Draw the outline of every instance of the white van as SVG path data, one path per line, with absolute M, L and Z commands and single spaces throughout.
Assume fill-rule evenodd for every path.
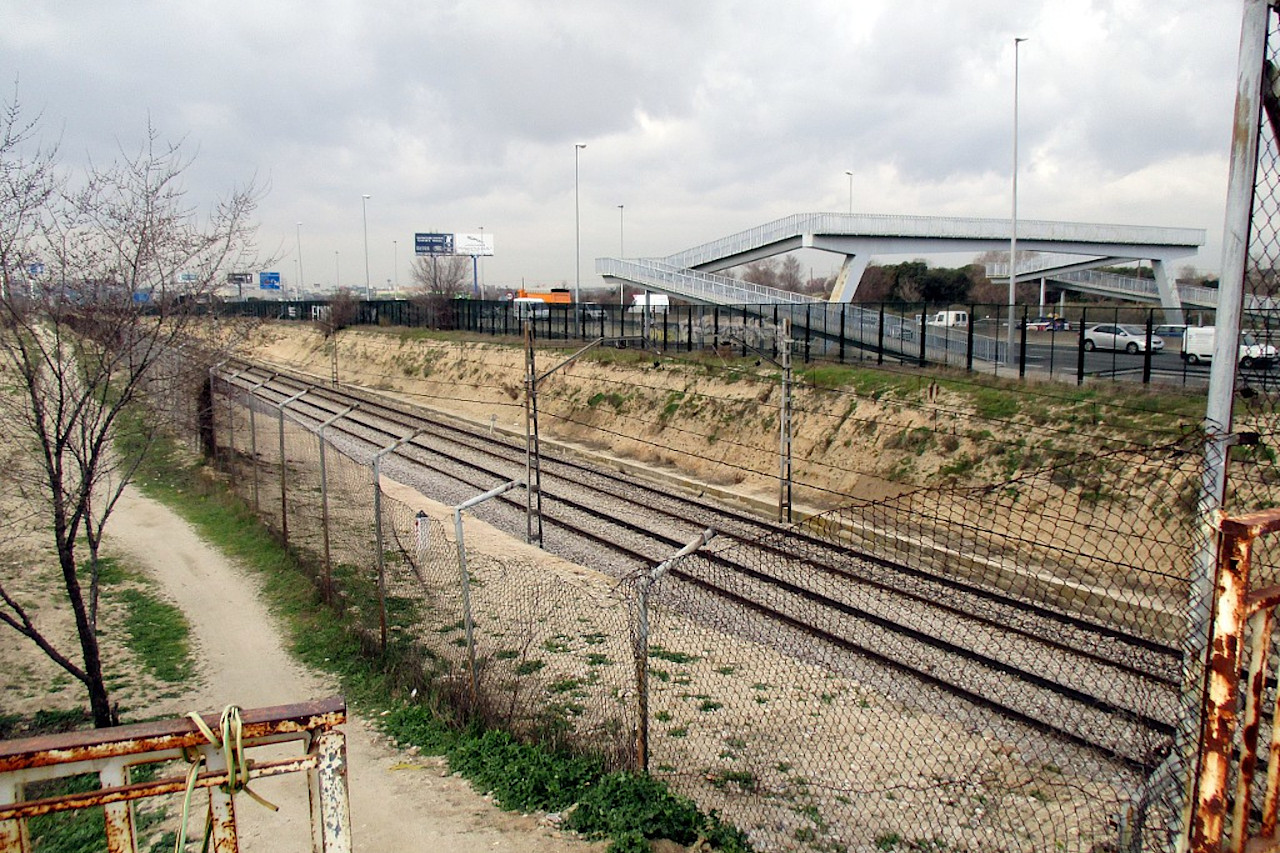
M 518 297 L 512 300 L 516 317 L 520 319 L 535 319 L 548 317 L 550 312 L 548 305 L 544 300 L 531 297 Z
M 1216 327 L 1204 326 L 1202 327 L 1187 327 L 1182 339 L 1181 357 L 1189 364 L 1207 363 L 1212 359 L 1216 335 Z M 1275 361 L 1277 354 L 1276 348 L 1269 344 L 1261 344 L 1250 333 L 1243 333 L 1238 352 L 1238 363 L 1240 367 L 1248 368 L 1258 365 L 1268 365 Z
M 930 315 L 926 321 L 927 325 L 934 326 L 961 327 L 967 327 L 969 324 L 969 316 L 966 311 L 954 310 L 939 311 L 935 315 Z
M 633 295 L 633 303 L 628 309 L 628 313 L 644 313 L 647 304 L 650 314 L 666 314 L 669 308 L 669 296 L 665 294 L 648 293 Z

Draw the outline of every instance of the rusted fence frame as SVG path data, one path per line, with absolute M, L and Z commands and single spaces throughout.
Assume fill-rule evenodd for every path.
M 1280 510 L 1272 509 L 1235 517 L 1222 517 L 1219 522 L 1217 582 L 1204 692 L 1199 756 L 1193 780 L 1192 813 L 1188 830 L 1189 850 L 1195 853 L 1246 850 L 1254 778 L 1258 765 L 1258 744 L 1275 607 L 1280 606 L 1280 585 L 1249 591 L 1249 581 L 1253 544 L 1259 537 L 1280 532 Z M 1244 663 L 1246 626 L 1251 632 L 1245 700 L 1240 729 L 1239 756 L 1229 843 L 1223 847 L 1229 801 L 1228 793 L 1240 695 L 1240 670 Z M 1269 761 L 1259 837 L 1276 841 L 1278 791 L 1280 787 L 1280 760 Z M 1273 718 L 1271 744 L 1273 757 L 1280 739 L 1280 729 Z
M 127 783 L 128 767 L 161 761 L 183 760 L 197 751 L 206 758 L 209 770 L 198 775 L 195 785 L 209 790 L 214 818 L 212 829 L 215 850 L 232 853 L 238 849 L 233 798 L 224 788 L 229 780 L 221 750 L 211 743 L 189 718 L 0 742 L 0 852 L 28 853 L 31 849 L 26 826 L 28 817 L 83 808 L 104 808 L 108 850 L 115 853 L 137 850 L 129 802 L 134 800 L 182 792 L 188 785 L 186 773 L 139 783 Z M 345 737 L 336 727 L 346 721 L 345 700 L 340 697 L 242 711 L 242 742 L 245 749 L 292 741 L 304 741 L 306 754 L 294 758 L 251 762 L 249 780 L 305 770 L 308 776 L 312 821 L 312 849 L 318 853 L 348 853 L 352 850 L 346 774 Z M 92 791 L 36 800 L 24 800 L 23 788 L 30 783 L 90 773 L 98 775 L 102 786 Z M 218 714 L 202 715 L 213 732 L 219 728 Z

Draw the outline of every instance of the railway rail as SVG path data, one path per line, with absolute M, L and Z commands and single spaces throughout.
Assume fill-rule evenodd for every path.
M 874 661 L 916 681 L 1136 768 L 1149 767 L 1172 733 L 1177 710 L 1178 649 L 1106 624 L 957 579 L 835 545 L 828 540 L 617 471 L 610 465 L 546 449 L 540 459 L 544 548 L 563 557 L 619 577 L 664 559 L 703 528 L 718 531 L 718 547 L 700 552 L 701 560 L 684 562 L 673 574 L 712 601 L 770 621 L 831 651 Z M 454 504 L 525 475 L 525 440 L 349 387 L 331 388 L 298 374 L 247 362 L 230 362 L 220 368 L 220 380 L 273 406 L 287 402 L 290 414 L 312 428 L 353 406 L 357 408 L 328 427 L 327 434 L 368 456 L 418 430 L 423 432 L 382 462 L 384 473 L 422 488 L 435 499 Z M 525 499 L 509 494 L 476 510 L 478 516 L 515 536 L 525 536 Z

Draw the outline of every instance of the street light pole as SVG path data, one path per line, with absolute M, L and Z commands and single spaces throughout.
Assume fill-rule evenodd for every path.
M 369 270 L 368 240 L 367 223 L 367 200 L 372 196 L 368 194 L 362 194 L 362 216 L 364 235 L 364 247 L 366 278 L 366 299 L 372 299 Z
M 849 200 L 848 211 L 850 215 L 853 213 L 853 172 L 847 169 L 845 173 L 848 177 L 849 190 L 848 195 Z
M 394 286 L 398 292 L 398 240 L 393 240 L 393 268 Z
M 335 293 L 341 289 L 340 279 L 339 250 L 334 250 L 335 260 L 335 283 L 334 285 Z
M 302 223 L 300 221 L 296 223 L 297 253 L 299 273 L 299 288 L 305 287 L 305 280 L 303 270 L 302 252 L 300 238 L 300 228 Z
M 1006 360 L 1012 361 L 1015 338 L 1016 276 L 1017 213 L 1018 141 L 1018 116 L 1019 44 L 1027 39 L 1023 37 L 1014 37 L 1015 65 L 1013 101 L 1012 196 L 1010 247 L 1009 264 L 1008 305 L 1008 338 Z
M 578 142 L 575 146 L 575 289 L 574 293 L 575 315 L 579 312 L 577 307 L 580 302 L 580 217 L 579 194 L 579 152 L 587 146 Z

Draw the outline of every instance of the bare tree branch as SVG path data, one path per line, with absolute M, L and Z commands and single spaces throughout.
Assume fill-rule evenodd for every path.
M 173 369 L 177 352 L 200 373 L 213 357 L 191 337 L 191 328 L 229 270 L 241 269 L 255 254 L 253 217 L 260 194 L 253 184 L 233 189 L 202 214 L 188 198 L 183 182 L 191 163 L 180 143 L 166 143 L 150 125 L 137 151 L 123 151 L 107 166 L 92 166 L 76 186 L 61 176 L 54 147 L 37 145 L 39 121 L 24 122 L 16 97 L 0 115 L 0 349 L 0 360 L 15 393 L 0 395 L 0 414 L 32 439 L 39 460 L 39 483 L 62 575 L 65 602 L 74 617 L 84 666 L 73 671 L 87 686 L 95 723 L 109 726 L 112 716 L 102 672 L 98 625 L 98 558 L 103 532 L 119 498 L 160 429 L 158 418 L 126 419 L 126 412 L 155 403 L 167 384 L 154 382 L 161 369 Z M 68 669 L 68 658 L 35 630 L 22 607 L 5 594 L 10 611 L 0 619 Z M 78 545 L 83 535 L 89 549 L 88 589 L 84 589 Z M 116 442 L 127 423 L 131 436 L 127 447 Z

